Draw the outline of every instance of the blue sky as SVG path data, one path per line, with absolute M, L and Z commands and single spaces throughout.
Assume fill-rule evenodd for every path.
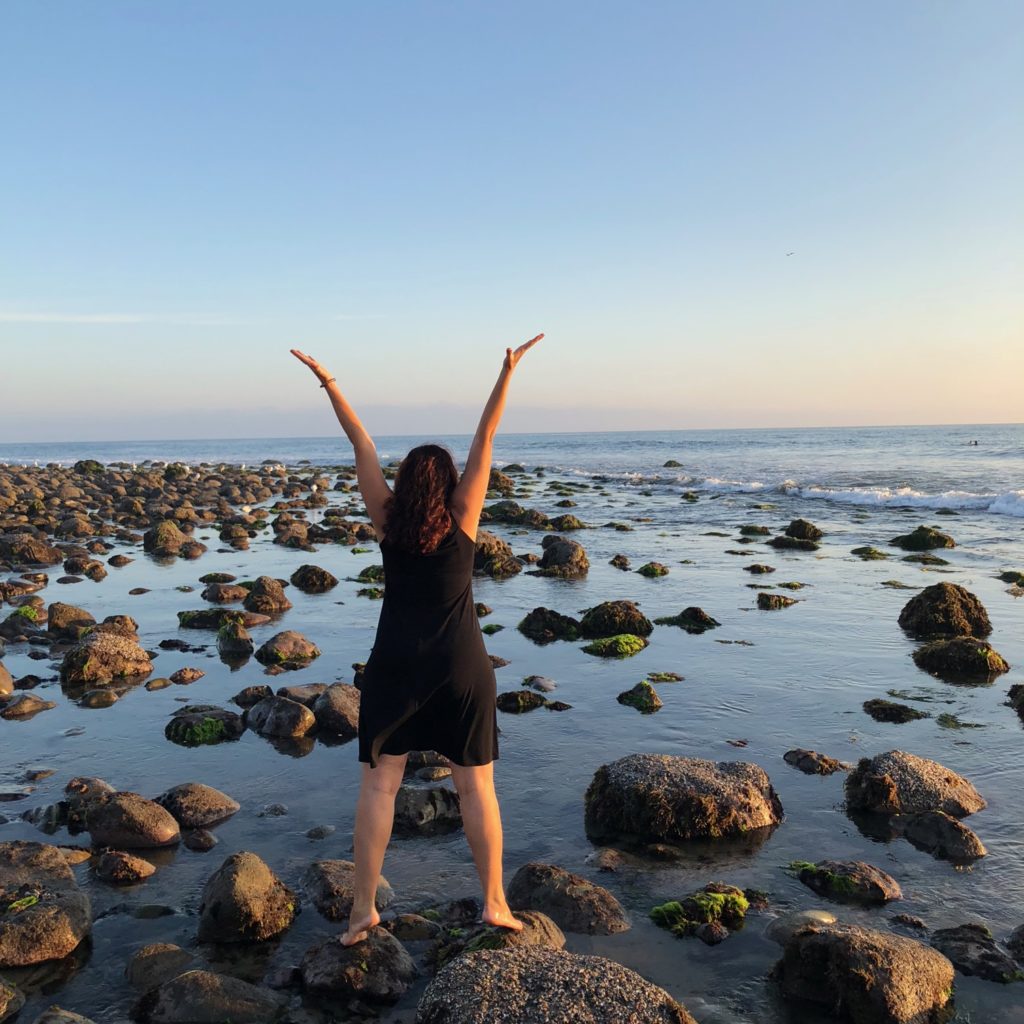
M 372 434 L 472 432 L 508 345 L 547 332 L 516 372 L 504 425 L 509 430 L 1019 421 L 1024 367 L 1024 193 L 1018 181 L 1024 159 L 1024 5 L 1013 1 L 584 3 L 37 3 L 15 0 L 0 15 L 0 227 L 0 437 L 6 440 L 328 434 L 334 423 L 326 398 L 287 349 L 297 345 L 331 368 Z

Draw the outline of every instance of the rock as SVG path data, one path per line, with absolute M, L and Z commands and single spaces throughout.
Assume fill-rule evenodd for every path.
M 272 1024 L 279 1020 L 288 1001 L 286 996 L 261 985 L 257 985 L 229 976 L 202 970 L 189 970 L 176 976 L 143 995 L 133 1013 L 134 1018 L 150 1024 L 219 1024 L 223 1022 L 244 1022 L 248 1024 Z
M 220 608 L 203 608 L 205 609 L 182 611 L 177 613 L 180 628 L 189 629 L 206 629 L 219 630 L 229 621 L 238 621 L 247 629 L 266 624 L 271 621 L 271 616 L 248 611 L 240 611 L 236 609 Z
M 421 941 L 435 939 L 441 934 L 442 929 L 439 923 L 415 913 L 408 913 L 399 915 L 381 925 L 400 941 Z
M 566 616 L 547 608 L 539 607 L 529 612 L 518 624 L 517 628 L 525 636 L 539 644 L 543 644 L 558 640 L 577 640 L 580 635 L 580 622 L 574 618 Z
M 904 836 L 915 846 L 939 858 L 957 861 L 967 861 L 985 856 L 987 851 L 980 839 L 972 830 L 956 818 L 940 810 L 931 810 L 905 816 L 898 822 L 902 827 Z
M 153 667 L 146 651 L 141 648 L 137 641 L 126 636 L 97 629 L 87 635 L 65 655 L 60 668 L 60 681 L 66 685 L 97 683 L 108 683 L 116 678 L 142 679 L 152 673 Z
M 500 1021 L 535 1024 L 696 1024 L 692 1016 L 667 993 L 628 968 L 606 958 L 539 947 L 516 947 L 499 950 L 482 950 L 453 958 L 429 983 L 419 1003 L 415 1024 L 495 1024 Z
M 12 693 L 14 688 L 14 681 L 8 669 L 0 661 L 0 698 L 8 695 Z M 0 658 L 2 658 L 4 653 L 2 645 L 0 648 Z
M 143 539 L 144 550 L 158 556 L 163 557 L 177 556 L 188 539 L 173 520 L 163 520 L 145 532 Z
M 233 712 L 210 705 L 189 705 L 174 712 L 165 729 L 165 738 L 181 746 L 191 747 L 214 744 L 228 740 L 237 740 L 245 730 L 242 717 Z
M 183 829 L 199 829 L 227 819 L 240 810 L 240 804 L 224 793 L 212 787 L 196 782 L 187 782 L 173 787 L 154 799 L 169 812 Z
M 312 710 L 317 698 L 327 690 L 327 683 L 306 683 L 279 687 L 276 693 L 280 696 L 304 705 Z
M 245 608 L 250 611 L 271 616 L 284 612 L 292 607 L 292 603 L 285 595 L 282 583 L 276 579 L 265 575 L 257 578 L 250 588 L 248 594 L 243 603 Z
M 338 682 L 329 686 L 314 702 L 312 708 L 317 726 L 326 731 L 345 738 L 352 738 L 358 735 L 358 726 L 360 699 L 360 691 L 353 685 Z
M 795 862 L 791 866 L 801 881 L 816 893 L 838 901 L 869 905 L 883 904 L 889 901 L 902 899 L 902 892 L 898 883 L 886 873 L 862 861 L 842 861 L 826 860 L 817 863 Z
M 178 824 L 169 812 L 157 803 L 133 792 L 120 791 L 99 796 L 88 804 L 85 814 L 85 827 L 89 832 L 93 845 L 103 847 L 109 846 L 129 849 L 154 848 L 172 845 L 180 841 L 180 832 Z
M 997 945 L 991 932 L 986 926 L 978 923 L 967 923 L 960 926 L 936 930 L 931 936 L 931 944 L 951 961 L 957 970 L 966 975 L 973 975 L 991 981 L 1002 983 L 1024 980 L 1024 973 L 1019 969 L 1012 956 Z
M 1024 925 L 1021 925 L 1011 934 L 1006 943 L 1007 947 L 1019 962 L 1024 963 Z
M 776 571 L 775 567 L 765 564 L 755 563 L 748 566 L 744 567 L 744 571 L 758 575 L 770 574 Z
M 249 591 L 244 587 L 226 583 L 214 582 L 207 585 L 201 593 L 203 599 L 219 604 L 225 604 L 241 602 L 248 596 Z
M 653 621 L 657 624 L 678 626 L 691 634 L 700 634 L 710 629 L 718 627 L 722 624 L 714 619 L 699 607 L 693 606 L 685 609 L 677 615 L 657 618 Z
M 619 553 L 609 560 L 609 564 L 621 570 L 626 571 L 630 571 L 630 564 L 629 559 L 626 555 Z
M 648 646 L 649 642 L 646 638 L 630 634 L 619 634 L 614 636 L 597 639 L 580 648 L 586 653 L 602 657 L 610 657 L 623 658 L 633 656 Z
M 341 921 L 347 918 L 351 912 L 354 890 L 354 863 L 346 860 L 320 860 L 312 863 L 305 873 L 302 883 L 304 889 L 322 915 L 332 921 Z M 381 876 L 376 887 L 375 904 L 377 909 L 382 910 L 392 902 L 394 895 L 392 888 L 385 878 Z
M 254 652 L 254 643 L 248 631 L 240 619 L 231 617 L 226 619 L 217 631 L 217 645 L 218 653 L 225 659 L 247 659 Z
M 0 890 L 3 894 L 5 912 L 0 921 L 0 968 L 20 967 L 61 959 L 73 951 L 90 931 L 92 919 L 90 901 L 79 889 L 70 867 L 58 848 L 49 844 L 24 841 L 0 842 Z
M 962 636 L 927 643 L 913 652 L 913 660 L 919 668 L 939 678 L 952 682 L 975 683 L 988 683 L 999 675 L 1008 672 L 1010 667 L 1003 657 L 984 641 L 971 637 Z
M 882 551 L 871 546 L 861 546 L 851 549 L 851 553 L 857 556 L 862 560 L 866 561 L 879 560 L 884 560 L 890 557 L 889 553 Z
M 47 544 L 44 539 L 29 533 L 0 534 L 0 560 L 10 563 L 15 566 L 51 566 L 63 563 L 65 553 Z
M 670 570 L 668 566 L 656 561 L 650 561 L 638 568 L 636 572 L 650 578 L 657 578 L 669 574 Z
M 552 919 L 544 914 L 533 911 L 515 911 L 513 916 L 525 926 L 518 931 L 475 923 L 468 928 L 452 928 L 442 931 L 429 956 L 436 966 L 440 967 L 455 957 L 482 950 L 495 950 L 522 947 L 544 947 L 561 950 L 565 944 L 565 935 Z
M 250 708 L 262 700 L 267 697 L 273 696 L 273 690 L 267 684 L 255 684 L 244 688 L 232 697 L 230 701 L 245 709 Z
M 357 998 L 367 1003 L 388 1004 L 396 1002 L 407 990 L 416 976 L 416 968 L 411 958 L 399 941 L 381 927 L 370 928 L 367 940 L 349 947 L 343 946 L 338 935 L 311 947 L 304 956 L 300 968 L 304 987 L 307 991 L 343 999 Z
M 958 585 L 946 582 L 941 582 L 926 588 L 910 599 L 901 611 L 898 622 L 905 631 L 918 638 L 968 636 L 980 638 L 988 636 L 992 630 L 991 622 L 983 605 L 973 593 Z
M 78 702 L 79 706 L 92 709 L 104 708 L 111 706 L 120 699 L 118 693 L 110 689 L 101 688 L 87 691 L 79 698 Z
M 766 930 L 766 937 L 784 947 L 792 936 L 802 928 L 809 924 L 817 926 L 833 925 L 837 920 L 836 915 L 829 911 L 817 909 L 810 910 L 792 911 L 772 921 Z
M 652 623 L 637 607 L 634 601 L 626 600 L 618 600 L 605 602 L 586 610 L 579 624 L 579 633 L 582 637 L 590 639 L 613 636 L 625 633 L 641 636 L 649 636 L 653 629 Z
M 273 636 L 258 649 L 255 656 L 260 663 L 267 665 L 278 665 L 284 668 L 301 668 L 320 655 L 320 650 L 300 633 L 287 629 Z
M 523 679 L 523 686 L 533 689 L 539 692 L 548 693 L 553 692 L 557 687 L 556 683 L 547 677 L 536 675 L 532 675 Z
M 25 997 L 17 987 L 0 978 L 0 1022 L 7 1021 L 16 1016 L 24 1005 L 26 1001 Z
M 264 736 L 293 738 L 305 736 L 316 723 L 314 713 L 304 705 L 277 695 L 273 695 L 264 699 L 244 712 L 244 720 L 247 727 Z
M 207 881 L 200 899 L 198 937 L 201 942 L 244 942 L 263 941 L 279 934 L 290 926 L 295 914 L 296 895 L 281 882 L 265 862 L 253 852 L 239 852 L 229 856 L 218 870 Z
M 183 845 L 190 850 L 203 853 L 208 852 L 216 846 L 219 841 L 215 835 L 208 830 L 204 829 L 195 829 L 183 833 Z
M 811 551 L 818 550 L 820 545 L 815 541 L 808 539 L 791 537 L 787 535 L 778 535 L 771 538 L 767 543 L 774 548 L 781 550 L 796 550 Z
M 804 519 L 796 519 L 791 521 L 785 532 L 785 536 L 801 540 L 818 541 L 824 536 L 823 531 L 812 523 Z
M 625 833 L 649 842 L 732 837 L 768 829 L 782 821 L 783 808 L 765 772 L 756 765 L 742 762 L 720 762 L 660 754 L 632 754 L 598 768 L 585 794 L 585 825 L 588 836 L 599 841 Z
M 326 592 L 338 585 L 338 578 L 321 567 L 307 564 L 302 566 L 294 572 L 290 578 L 291 583 L 304 593 L 317 594 Z
M 970 782 L 938 763 L 903 751 L 895 750 L 862 760 L 844 782 L 848 809 L 888 814 L 908 813 L 941 810 L 955 817 L 964 817 L 988 805 Z
M 679 900 L 674 900 L 653 908 L 650 912 L 651 919 L 658 925 L 669 930 L 678 937 L 696 935 L 710 945 L 717 944 L 728 936 L 730 929 L 734 930 L 742 927 L 750 904 L 742 890 L 726 884 L 713 882 Z
M 630 689 L 619 694 L 616 700 L 621 704 L 633 707 L 644 714 L 649 714 L 661 709 L 663 703 L 650 683 L 645 680 L 638 683 Z
M 530 571 L 528 575 L 549 576 L 571 579 L 585 578 L 589 570 L 589 561 L 583 546 L 574 540 L 552 535 L 542 539 L 543 555 L 537 564 L 538 568 Z
M 876 721 L 890 723 L 903 723 L 924 718 L 931 717 L 926 713 L 908 706 L 883 699 L 876 698 L 863 702 L 863 710 Z
M 780 594 L 760 592 L 757 596 L 757 605 L 760 610 L 779 610 L 794 605 L 798 601 Z
M 56 1005 L 51 1005 L 34 1020 L 33 1024 L 95 1024 L 92 1020 L 72 1011 L 66 1010 Z
M 918 526 L 909 534 L 893 538 L 890 543 L 905 550 L 919 552 L 942 548 L 952 548 L 956 546 L 952 537 L 932 527 L 924 526 Z
M 811 750 L 800 748 L 795 748 L 784 753 L 784 760 L 789 764 L 808 774 L 830 775 L 837 771 L 849 767 L 835 759 Z
M 12 696 L 0 697 L 0 719 L 10 720 L 27 719 L 42 711 L 53 709 L 57 704 L 51 701 L 47 701 L 31 693 L 20 693 Z
M 509 691 L 498 694 L 496 701 L 498 710 L 507 713 L 523 713 L 544 705 L 547 701 L 542 694 L 529 689 L 522 689 L 517 691 Z
M 945 1018 L 943 1012 L 952 999 L 954 972 L 949 959 L 915 939 L 856 926 L 837 925 L 822 927 L 809 925 L 797 931 L 786 944 L 783 957 L 774 970 L 784 996 L 809 1001 L 832 1008 L 840 1007 L 841 1019 L 857 1024 L 920 1024 Z
M 525 911 L 530 910 L 542 912 L 563 930 L 587 934 L 611 935 L 628 930 L 631 925 L 622 906 L 611 892 L 582 877 L 550 864 L 532 862 L 519 867 L 505 892 L 510 909 Z
M 147 992 L 191 968 L 195 961 L 194 955 L 178 946 L 170 943 L 154 943 L 145 946 L 133 953 L 129 960 L 125 973 L 130 984 L 138 991 Z
M 53 602 L 48 606 L 47 632 L 56 639 L 69 640 L 77 640 L 82 629 L 95 625 L 95 619 L 89 612 L 75 606 L 61 602 Z
M 135 884 L 142 881 L 155 873 L 156 869 L 150 862 L 122 851 L 105 851 L 100 856 L 95 867 L 96 875 L 103 881 L 115 884 Z
M 394 826 L 396 834 L 431 834 L 450 831 L 461 827 L 462 821 L 458 793 L 444 786 L 430 786 L 426 787 L 403 784 L 396 795 Z
M 186 667 L 177 670 L 169 677 L 172 683 L 179 685 L 187 685 L 203 677 L 206 674 L 202 670 L 194 667 Z
M 478 529 L 474 557 L 473 575 L 486 575 L 496 579 L 506 578 L 522 571 L 522 564 L 515 558 L 509 545 L 485 529 Z

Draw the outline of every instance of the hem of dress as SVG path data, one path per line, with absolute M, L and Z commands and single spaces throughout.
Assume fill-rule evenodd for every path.
M 492 763 L 500 759 L 499 755 L 495 754 L 492 758 L 486 761 L 478 761 L 466 763 L 457 760 L 443 751 L 436 748 L 431 748 L 451 763 L 459 767 L 481 767 Z M 369 763 L 372 769 L 377 765 L 370 761 L 360 759 L 360 763 L 366 764 Z M 413 747 L 401 754 L 388 756 L 403 756 L 415 751 Z M 422 748 L 415 748 L 416 752 Z M 379 764 L 379 750 L 377 759 Z

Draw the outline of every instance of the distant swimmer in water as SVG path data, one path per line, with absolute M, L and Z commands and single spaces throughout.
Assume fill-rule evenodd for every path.
M 967 441 L 968 446 L 978 446 L 979 444 L 978 440 L 972 440 L 968 442 Z

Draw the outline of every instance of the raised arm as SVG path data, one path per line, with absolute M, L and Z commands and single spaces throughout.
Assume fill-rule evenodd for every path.
M 296 349 L 291 349 L 292 354 L 311 369 L 327 392 L 340 424 L 354 448 L 358 485 L 379 542 L 384 535 L 385 505 L 392 492 L 384 477 L 374 443 L 349 403 L 341 392 L 334 377 L 330 374 L 314 359 Z
M 502 416 L 512 373 L 524 353 L 545 336 L 541 334 L 513 350 L 507 347 L 504 363 L 483 411 L 468 454 L 465 468 L 451 498 L 451 508 L 464 532 L 475 539 L 479 520 L 489 483 L 492 457 L 493 440 Z

